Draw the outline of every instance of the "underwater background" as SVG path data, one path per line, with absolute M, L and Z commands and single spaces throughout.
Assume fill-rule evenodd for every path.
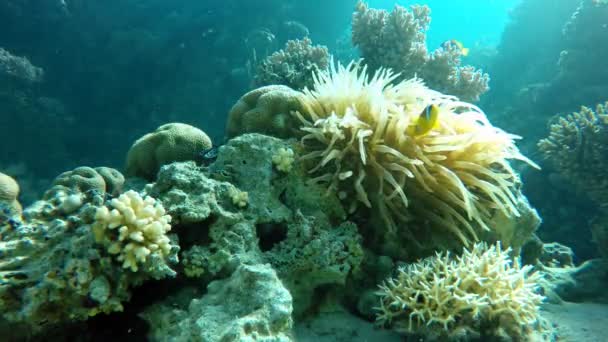
M 194 341 L 221 340 L 322 340 L 358 340 L 310 322 L 338 306 L 369 325 L 351 329 L 360 332 L 359 340 L 398 340 L 404 338 L 484 340 L 575 340 L 602 341 L 601 335 L 577 335 L 575 317 L 556 317 L 555 312 L 572 310 L 588 317 L 608 315 L 603 305 L 586 312 L 559 308 L 564 303 L 608 303 L 603 286 L 608 285 L 608 225 L 607 204 L 608 82 L 608 2 L 601 0 L 421 0 L 417 1 L 295 0 L 3 0 L 0 7 L 0 203 L 7 202 L 0 224 L 0 307 L 7 313 L 0 323 L 7 340 L 101 340 L 105 338 Z M 345 65 L 357 60 L 369 75 L 385 67 L 400 73 L 386 83 L 395 85 L 417 76 L 431 89 L 460 98 L 473 113 L 479 109 L 495 134 L 476 142 L 494 144 L 465 162 L 482 165 L 492 155 L 501 157 L 486 164 L 479 183 L 457 173 L 408 193 L 405 178 L 383 176 L 366 188 L 400 185 L 380 200 L 360 189 L 367 162 L 350 161 L 328 172 L 327 166 L 343 160 L 356 147 L 345 147 L 339 157 L 328 152 L 337 141 L 323 135 L 339 126 L 318 126 L 341 105 L 323 102 L 355 91 L 337 87 L 327 95 L 318 84 L 338 79 L 314 77 L 338 64 Z M 437 330 L 408 328 L 391 329 L 402 313 L 391 311 L 398 287 L 409 265 L 436 252 L 470 249 L 475 257 L 502 261 L 498 241 L 539 275 L 540 292 L 551 305 L 546 324 L 527 311 L 518 314 L 521 325 L 539 325 L 533 334 L 517 325 L 486 332 L 465 328 L 467 318 L 444 318 Z M 242 336 L 218 331 L 190 335 L 172 330 L 188 309 L 192 326 L 201 318 L 222 327 L 221 297 L 233 298 L 208 284 L 226 280 L 225 287 L 270 294 L 252 307 L 283 298 L 285 302 L 271 305 L 272 317 L 282 316 L 264 328 L 244 325 Z M 122 224 L 111 213 L 123 195 L 126 207 L 149 195 L 158 202 L 141 202 L 141 211 L 159 216 L 149 254 L 119 254 L 117 241 L 136 237 L 106 234 Z M 439 110 L 448 106 L 454 115 L 469 112 L 446 104 L 432 107 L 440 96 L 429 93 L 412 103 L 398 102 L 401 111 L 415 108 L 415 118 L 400 130 L 418 142 L 451 124 Z M 285 272 L 282 267 L 316 249 L 331 249 L 332 240 L 349 247 L 327 258 L 338 261 L 340 272 L 323 271 L 329 278 L 303 286 L 297 275 L 322 267 L 317 264 Z M 91 196 L 92 180 L 78 186 L 78 197 L 65 172 L 90 165 L 87 177 L 105 177 L 106 190 Z M 218 227 L 238 227 L 240 220 L 252 223 L 251 233 L 234 232 L 245 240 L 260 241 L 259 246 L 219 247 L 226 238 Z M 69 279 L 84 279 L 81 285 L 45 285 L 54 270 L 37 264 L 50 251 L 66 258 L 49 262 Z M 309 177 L 326 184 L 332 200 L 302 199 L 293 193 L 315 192 L 302 186 Z M 290 230 L 299 225 L 339 227 L 312 233 L 320 243 L 300 248 L 296 242 L 304 233 Z M 290 291 L 266 284 L 255 287 L 252 275 L 278 277 Z M 291 214 L 256 207 L 261 203 L 283 203 Z M 511 230 L 495 235 L 492 225 L 500 222 Z M 58 219 L 67 222 L 61 233 L 51 233 Z M 265 159 L 276 174 L 260 175 Z M 118 267 L 120 273 L 108 265 L 112 255 L 119 255 Z M 271 185 L 264 191 L 253 180 L 266 178 Z M 405 174 L 414 179 L 419 176 L 415 162 Z M 476 240 L 491 244 L 485 252 L 475 249 Z M 355 173 L 362 176 L 347 189 L 342 187 Z M 274 153 L 255 150 L 257 145 L 277 147 Z M 403 160 L 414 157 L 396 142 Z M 101 256 L 83 252 L 104 245 Z M 301 122 L 281 114 L 302 112 Z M 92 296 L 93 288 L 104 288 L 109 294 Z M 123 180 L 112 190 L 107 177 Z M 434 226 L 451 225 L 453 236 Z M 85 245 L 80 230 L 93 232 Z M 75 275 L 80 266 L 88 269 L 87 277 Z M 48 230 L 51 238 L 27 235 Z M 165 129 L 167 138 L 147 135 Z M 250 133 L 261 133 L 278 139 L 266 140 Z M 170 316 L 171 304 L 184 312 Z M 168 145 L 152 153 L 152 145 L 164 143 Z M 383 317 L 372 312 L 382 302 Z M 344 292 L 344 297 L 331 302 L 335 292 Z M 12 183 L 18 184 L 14 197 L 9 197 Z M 455 151 L 458 147 L 443 147 L 433 151 Z M 248 269 L 265 265 L 272 265 L 272 270 Z M 31 253 L 29 244 L 47 252 Z M 447 152 L 433 162 L 454 157 Z M 229 210 L 219 199 L 227 195 Z M 451 207 L 441 212 L 445 198 Z M 75 314 L 64 306 L 80 307 Z M 459 186 L 448 182 L 460 176 Z M 173 162 L 194 161 L 190 166 Z M 399 246 L 390 241 L 408 240 Z M 394 280 L 381 286 L 391 274 Z

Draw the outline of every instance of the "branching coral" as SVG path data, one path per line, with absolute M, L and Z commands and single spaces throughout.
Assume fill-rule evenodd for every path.
M 146 264 L 154 257 L 164 258 L 170 253 L 172 246 L 171 241 L 166 234 L 171 228 L 170 224 L 171 216 L 165 214 L 165 210 L 161 204 L 151 197 L 142 198 L 137 192 L 131 190 L 110 201 L 111 210 L 106 206 L 98 207 L 95 217 L 95 221 L 92 227 L 97 242 L 107 245 L 107 252 L 113 255 L 117 255 L 116 259 L 121 262 L 123 267 L 137 273 L 141 264 Z
M 396 278 L 390 279 L 383 284 L 379 293 L 381 300 L 377 321 L 383 325 L 390 325 L 405 332 L 422 334 L 432 339 L 446 340 L 448 338 L 475 336 L 487 337 L 505 333 L 514 340 L 526 340 L 527 329 L 538 320 L 538 307 L 544 297 L 536 293 L 537 274 L 530 274 L 531 266 L 520 267 L 518 260 L 512 262 L 509 256 L 509 249 L 502 251 L 499 243 L 488 248 L 482 243 L 475 245 L 470 251 L 465 249 L 462 255 L 454 258 L 448 253 L 437 253 L 437 255 L 399 269 Z
M 608 167 L 608 110 L 608 103 L 597 105 L 595 110 L 583 106 L 580 111 L 558 118 L 556 122 L 551 125 L 549 136 L 538 143 L 538 147 L 544 157 L 550 161 L 561 174 L 583 192 L 587 193 L 592 200 L 601 206 L 608 204 L 608 179 L 605 175 L 605 171 Z
M 289 40 L 284 48 L 265 58 L 260 64 L 257 69 L 255 77 L 255 83 L 259 86 L 280 84 L 289 86 L 294 89 L 302 89 L 307 86 L 311 86 L 313 82 L 312 74 L 320 70 L 324 70 L 329 64 L 330 56 L 327 47 L 323 46 L 313 46 L 311 41 L 308 37 L 301 40 Z
M 392 85 L 397 75 L 386 69 L 379 69 L 370 80 L 364 68 L 352 63 L 348 67 L 339 66 L 315 75 L 314 89 L 304 91 L 303 111 L 297 113 L 306 134 L 301 140 L 308 151 L 300 160 L 313 160 L 317 162 L 309 171 L 317 176 L 312 181 L 328 184 L 328 191 L 336 191 L 343 200 L 348 202 L 351 212 L 361 203 L 379 213 L 389 230 L 396 230 L 397 222 L 409 222 L 414 216 L 423 227 L 434 226 L 450 231 L 466 245 L 471 240 L 477 240 L 476 228 L 489 230 L 488 224 L 494 210 L 499 210 L 508 216 L 518 215 L 516 193 L 519 178 L 509 164 L 508 159 L 521 159 L 534 166 L 532 162 L 520 154 L 513 141 L 516 137 L 492 126 L 478 107 L 426 88 L 417 78 Z M 433 103 L 440 111 L 437 124 L 428 134 L 414 135 L 409 127 L 416 126 L 424 109 Z
M 407 78 L 418 76 L 425 80 L 428 85 L 435 89 L 457 96 L 466 101 L 477 101 L 480 95 L 488 90 L 489 76 L 470 66 L 462 67 L 460 58 L 462 54 L 461 50 L 451 45 L 442 46 L 429 55 L 426 46 L 426 32 L 430 23 L 430 9 L 426 6 L 411 6 L 410 10 L 398 5 L 390 13 L 384 10 L 369 9 L 363 1 L 359 1 L 353 14 L 352 35 L 353 44 L 359 48 L 366 63 L 374 70 L 384 67 L 400 72 L 402 77 Z

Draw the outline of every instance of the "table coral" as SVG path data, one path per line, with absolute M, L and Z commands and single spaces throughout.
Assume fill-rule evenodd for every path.
M 364 60 L 373 71 L 383 67 L 392 69 L 406 79 L 416 76 L 421 77 L 425 83 L 434 89 L 460 97 L 463 101 L 477 101 L 481 95 L 488 90 L 489 76 L 471 66 L 461 66 L 462 50 L 450 45 L 443 46 L 429 54 L 426 45 L 426 34 L 431 20 L 429 7 L 416 5 L 410 7 L 410 10 L 396 4 L 391 13 L 384 10 L 370 9 L 363 1 L 359 1 L 353 14 L 352 29 L 352 40 L 354 45 L 358 47 Z
M 465 337 L 480 337 L 484 339 L 506 335 L 513 340 L 526 340 L 539 316 L 538 310 L 543 297 L 536 293 L 537 285 L 537 275 L 529 273 L 532 266 L 520 267 L 518 260 L 511 261 L 508 249 L 503 251 L 499 243 L 488 247 L 483 244 L 475 244 L 471 250 L 464 249 L 462 256 L 453 257 L 448 253 L 437 253 L 437 255 L 399 269 L 396 277 L 388 280 L 380 287 L 379 293 L 381 300 L 377 320 L 379 324 L 392 326 L 398 330 L 412 334 L 420 334 L 431 340 L 440 340 L 457 339 Z
M 313 161 L 309 172 L 315 176 L 311 181 L 326 184 L 328 191 L 336 191 L 353 212 L 361 204 L 378 212 L 389 232 L 397 229 L 398 224 L 418 220 L 426 227 L 439 227 L 454 234 L 464 244 L 478 240 L 477 229 L 491 230 L 489 223 L 494 211 L 499 210 L 508 217 L 518 216 L 517 204 L 519 177 L 510 165 L 509 159 L 520 159 L 535 167 L 536 165 L 518 152 L 514 142 L 517 137 L 492 126 L 479 107 L 426 88 L 417 78 L 392 84 L 397 76 L 389 70 L 381 69 L 369 78 L 365 68 L 352 63 L 346 67 L 339 65 L 316 75 L 314 89 L 304 91 L 303 111 L 297 113 L 305 133 L 302 143 L 307 153 L 299 159 Z M 438 124 L 425 135 L 412 134 L 408 127 L 416 126 L 423 109 L 432 104 L 439 107 Z

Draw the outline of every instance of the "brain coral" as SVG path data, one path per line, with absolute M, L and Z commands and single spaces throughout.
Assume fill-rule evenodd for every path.
M 11 177 L 3 173 L 0 173 L 0 203 L 5 203 L 10 208 L 14 210 L 19 213 L 23 210 L 18 200 L 19 190 L 19 186 L 17 182 Z
M 302 101 L 303 110 L 297 113 L 305 133 L 301 141 L 308 153 L 300 159 L 314 161 L 309 172 L 316 176 L 312 181 L 326 184 L 329 191 L 336 191 L 353 212 L 360 204 L 377 211 L 389 230 L 395 230 L 398 222 L 410 222 L 414 217 L 422 227 L 438 227 L 451 232 L 465 244 L 479 238 L 475 229 L 489 230 L 489 223 L 494 211 L 498 210 L 510 217 L 519 215 L 517 208 L 517 187 L 520 179 L 509 164 L 509 159 L 519 159 L 535 165 L 518 151 L 513 141 L 517 137 L 492 126 L 480 109 L 475 106 L 426 88 L 419 80 L 414 79 L 392 84 L 397 76 L 387 69 L 380 69 L 369 79 L 364 68 L 352 63 L 345 67 L 340 65 L 315 75 L 315 84 L 312 90 L 305 89 Z M 414 134 L 412 128 L 417 125 L 424 109 L 433 103 L 439 110 L 438 122 L 427 134 Z
M 484 340 L 490 337 L 507 334 L 514 341 L 529 340 L 530 326 L 538 320 L 538 307 L 544 297 L 536 293 L 537 274 L 529 275 L 531 266 L 520 267 L 518 261 L 512 262 L 509 256 L 509 250 L 502 251 L 499 244 L 487 248 L 484 244 L 477 244 L 469 251 L 465 249 L 462 256 L 452 258 L 449 253 L 437 255 L 399 269 L 397 277 L 389 280 L 381 286 L 380 294 L 381 300 L 377 320 L 380 324 L 389 325 L 407 333 L 420 333 L 430 338 L 443 341 L 460 337 L 480 337 Z
M 194 160 L 197 154 L 204 150 L 211 148 L 212 144 L 211 139 L 201 130 L 195 127 L 181 123 L 169 123 L 159 127 L 153 132 L 145 135 L 137 140 L 132 146 L 128 152 L 126 164 L 126 173 L 131 176 L 137 176 L 149 180 L 153 180 L 161 166 L 172 162 L 179 161 Z
M 292 111 L 300 110 L 300 100 L 301 94 L 284 85 L 271 85 L 255 89 L 243 95 L 231 109 L 229 115 L 226 132 L 228 137 L 234 137 L 244 133 L 251 133 L 255 132 L 283 138 L 287 138 L 294 135 L 298 128 L 297 120 L 294 120 L 291 114 Z

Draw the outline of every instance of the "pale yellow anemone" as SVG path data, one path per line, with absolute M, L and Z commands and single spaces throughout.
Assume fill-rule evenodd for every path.
M 536 165 L 520 153 L 513 142 L 517 137 L 492 126 L 482 111 L 476 106 L 429 89 L 418 78 L 394 84 L 397 75 L 386 69 L 380 69 L 369 79 L 365 68 L 356 63 L 337 67 L 332 64 L 331 68 L 314 76 L 314 89 L 304 89 L 303 110 L 296 113 L 305 133 L 301 141 L 308 152 L 302 159 L 315 161 L 310 170 L 314 181 L 327 184 L 329 191 L 336 191 L 354 212 L 360 204 L 378 211 L 389 230 L 394 231 L 400 223 L 412 220 L 449 230 L 466 245 L 471 240 L 477 240 L 477 229 L 489 229 L 488 224 L 494 210 L 500 210 L 509 216 L 518 215 L 516 193 L 519 179 L 509 163 L 509 159 L 520 159 L 535 167 Z M 438 124 L 428 133 L 416 136 L 407 133 L 409 126 L 417 124 L 420 114 L 431 103 L 439 107 Z

